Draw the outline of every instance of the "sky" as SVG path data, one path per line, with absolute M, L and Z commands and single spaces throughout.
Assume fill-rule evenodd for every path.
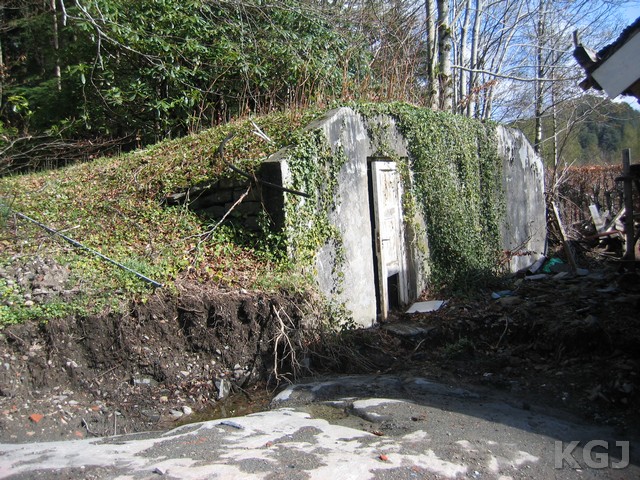
M 633 1 L 634 5 L 628 6 L 624 9 L 624 16 L 627 21 L 628 19 L 628 24 L 632 23 L 634 21 L 639 17 L 640 17 L 640 2 L 634 2 Z

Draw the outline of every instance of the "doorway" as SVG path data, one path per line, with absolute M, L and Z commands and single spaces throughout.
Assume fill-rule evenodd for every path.
M 405 248 L 404 224 L 402 206 L 402 184 L 396 163 L 391 159 L 383 157 L 371 157 L 368 162 L 368 173 L 371 223 L 373 227 L 373 237 L 374 265 L 377 306 L 377 313 L 381 322 L 388 318 L 390 310 L 399 308 L 408 302 L 407 275 Z

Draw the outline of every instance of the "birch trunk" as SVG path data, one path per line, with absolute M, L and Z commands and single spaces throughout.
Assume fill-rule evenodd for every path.
M 50 0 L 50 5 L 52 16 L 53 38 L 53 42 L 55 61 L 55 69 L 54 74 L 56 78 L 58 91 L 62 91 L 61 80 L 61 71 L 59 53 L 59 41 L 58 20 L 57 13 L 56 0 Z
M 452 49 L 451 38 L 451 34 L 449 22 L 449 4 L 448 0 L 437 0 L 438 14 L 438 65 L 439 71 L 438 80 L 440 93 L 439 98 L 439 109 L 446 111 L 452 111 L 451 62 L 450 54 Z
M 437 41 L 436 35 L 435 22 L 434 20 L 435 16 L 434 4 L 433 0 L 425 0 L 426 30 L 427 37 L 426 58 L 427 103 L 428 108 L 437 108 L 437 99 L 439 94 L 436 75 Z
M 4 69 L 5 71 L 3 52 L 2 35 L 0 34 L 0 110 L 2 109 L 3 103 L 4 84 L 5 78 Z M 4 6 L 0 6 L 0 33 L 4 27 Z
M 465 66 L 470 63 L 467 51 L 468 32 L 471 14 L 471 0 L 465 0 L 464 9 L 464 19 L 461 27 L 457 61 L 458 65 Z M 459 70 L 458 87 L 458 103 L 456 110 L 463 114 L 468 113 L 468 104 L 470 104 L 472 92 L 468 81 L 469 73 L 465 70 Z
M 546 10 L 545 0 L 540 0 L 538 8 L 537 36 L 536 41 L 536 69 L 535 92 L 535 113 L 534 111 L 535 120 L 534 149 L 536 153 L 540 154 L 543 134 L 543 127 L 542 123 L 544 87 L 542 80 L 545 74 L 544 49 L 543 51 L 545 33 L 546 15 L 545 8 Z
M 475 73 L 472 71 L 478 68 L 478 47 L 480 39 L 480 21 L 482 13 L 483 4 L 483 0 L 475 0 L 475 7 L 473 28 L 471 49 L 470 56 L 470 70 L 468 78 L 468 89 L 469 95 L 477 98 L 477 95 L 475 91 L 477 82 Z M 476 113 L 476 108 L 477 100 L 474 98 L 469 98 L 469 101 L 467 105 L 467 116 L 474 117 Z

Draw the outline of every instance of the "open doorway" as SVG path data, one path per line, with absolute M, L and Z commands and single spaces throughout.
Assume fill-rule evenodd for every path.
M 383 157 L 371 157 L 368 162 L 368 171 L 370 210 L 372 229 L 372 240 L 374 255 L 374 267 L 378 318 L 382 321 L 387 320 L 390 310 L 400 308 L 408 302 L 406 260 L 404 234 L 404 224 L 402 206 L 402 185 L 396 163 L 391 159 Z

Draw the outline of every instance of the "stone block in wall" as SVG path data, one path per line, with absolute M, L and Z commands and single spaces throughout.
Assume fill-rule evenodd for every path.
M 248 193 L 244 198 L 243 202 L 250 201 L 260 201 L 260 195 L 258 190 L 254 185 Z M 232 197 L 234 202 L 240 199 L 247 191 L 248 186 L 241 188 L 236 188 L 233 190 Z
M 257 215 L 262 211 L 262 206 L 260 202 L 243 201 L 243 202 L 235 206 L 232 213 L 233 217 L 252 215 Z M 232 207 L 233 203 L 229 203 L 231 204 L 226 205 L 227 210 Z
M 223 205 L 233 200 L 233 189 L 217 188 L 218 189 L 213 189 L 195 196 L 189 204 L 189 207 L 194 210 L 206 209 L 207 208 L 218 205 Z
M 223 206 L 212 206 L 207 208 L 200 211 L 198 212 L 201 213 L 201 214 L 214 219 L 220 219 L 224 216 L 227 211 L 227 209 Z
M 250 230 L 255 231 L 260 231 L 261 229 L 259 223 L 259 217 L 256 215 L 250 215 L 245 218 L 242 223 L 244 227 Z
M 242 187 L 246 188 L 250 183 L 249 179 L 242 177 L 232 177 L 230 178 L 223 178 L 218 181 L 219 188 L 230 188 L 230 189 Z

